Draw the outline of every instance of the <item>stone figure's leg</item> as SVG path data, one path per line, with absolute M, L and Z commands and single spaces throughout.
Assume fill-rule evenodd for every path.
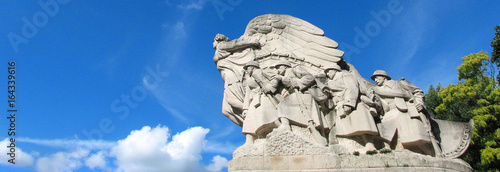
M 282 124 L 280 120 L 279 119 L 274 121 L 275 126 L 281 126 L 281 124 Z
M 328 141 L 329 146 L 335 145 L 339 143 L 336 136 L 336 130 L 335 126 L 332 126 L 328 135 Z
M 326 126 L 328 126 L 329 130 L 328 129 L 326 133 L 326 134 L 329 134 L 324 136 L 327 137 L 328 141 L 328 145 L 331 146 L 338 144 L 339 144 L 338 140 L 336 136 L 337 133 L 336 128 L 335 118 L 336 112 L 335 110 L 330 110 L 326 112 L 325 110 L 324 115 L 325 113 Z
M 246 134 L 246 140 L 245 144 L 253 144 L 255 139 L 255 137 L 251 134 Z
M 288 119 L 284 117 L 280 117 L 281 125 L 277 128 L 279 129 L 291 131 L 290 124 Z
M 381 149 L 380 150 L 379 152 L 382 153 L 389 153 L 393 150 L 391 150 L 389 142 L 385 141 L 383 141 L 384 145 L 385 146 Z
M 243 124 L 244 119 L 236 113 L 239 113 L 234 111 L 238 110 L 234 108 L 224 99 L 223 98 L 222 109 L 222 114 L 231 120 L 231 121 L 239 126 L 242 126 Z
M 377 153 L 377 151 L 373 143 L 373 137 L 371 135 L 367 135 L 365 134 L 363 135 L 362 136 L 362 137 L 365 143 L 365 148 L 364 148 L 366 152 L 366 154 L 373 154 Z

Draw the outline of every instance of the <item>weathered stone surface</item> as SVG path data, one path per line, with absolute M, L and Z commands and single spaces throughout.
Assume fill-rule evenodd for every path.
M 266 147 L 266 155 L 310 155 L 327 154 L 331 151 L 326 147 L 320 145 L 316 145 L 315 143 L 308 141 L 304 138 L 289 131 L 283 130 L 275 130 L 268 135 Z
M 291 131 L 285 130 L 275 129 L 270 133 L 268 134 L 267 138 L 259 139 L 255 140 L 254 144 L 246 144 L 236 149 L 233 153 L 233 158 L 237 159 L 242 157 L 263 156 L 295 155 L 311 155 L 342 154 L 346 154 L 348 153 L 344 147 L 340 145 L 338 145 L 331 147 L 327 147 L 319 145 L 312 141 L 308 138 L 297 134 Z M 296 130 L 305 129 L 299 127 L 293 127 L 294 132 Z
M 400 151 L 389 154 L 363 155 L 356 156 L 354 155 L 299 155 L 277 156 L 241 157 L 243 158 L 234 159 L 229 162 L 229 171 L 236 172 L 271 171 L 420 171 L 458 171 L 462 172 L 467 171 L 472 171 L 472 168 L 466 163 L 459 159 L 449 159 L 437 158 L 426 155 L 417 154 L 407 151 Z

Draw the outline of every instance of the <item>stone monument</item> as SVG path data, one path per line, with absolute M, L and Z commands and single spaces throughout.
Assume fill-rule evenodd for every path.
M 255 18 L 250 21 L 243 35 L 239 39 L 231 40 L 220 33 L 215 36 L 213 46 L 216 51 L 213 59 L 224 81 L 224 91 L 222 113 L 234 123 L 242 127 L 242 133 L 246 138 L 246 143 L 234 151 L 233 158 L 229 163 L 229 171 L 359 171 L 405 171 L 409 170 L 440 171 L 473 171 L 468 164 L 457 158 L 463 154 L 470 143 L 473 121 L 466 123 L 438 120 L 426 109 L 423 91 L 405 79 L 394 80 L 383 70 L 376 70 L 371 78 L 375 83 L 364 78 L 358 73 L 354 66 L 342 59 L 344 52 L 337 49 L 338 43 L 325 36 L 323 30 L 303 20 L 287 15 L 266 14 Z

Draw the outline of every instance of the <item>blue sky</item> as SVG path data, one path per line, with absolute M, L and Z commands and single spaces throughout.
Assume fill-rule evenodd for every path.
M 7 90 L 7 62 L 16 61 L 16 101 L 18 112 L 16 119 L 16 166 L 9 165 L 5 154 L 8 136 L 9 121 L 5 118 L 0 119 L 1 140 L 0 171 L 154 171 L 158 169 L 168 169 L 172 171 L 227 171 L 227 161 L 232 159 L 232 151 L 245 142 L 240 128 L 221 115 L 223 83 L 212 59 L 214 52 L 212 45 L 215 34 L 222 33 L 234 40 L 243 34 L 247 23 L 254 17 L 264 14 L 288 14 L 305 20 L 324 30 L 326 36 L 338 42 L 340 49 L 346 52 L 345 59 L 356 67 L 363 77 L 369 78 L 376 69 L 386 70 L 395 80 L 403 77 L 426 91 L 430 85 L 458 83 L 456 67 L 461 64 L 461 57 L 483 50 L 491 54 L 490 44 L 494 34 L 494 25 L 500 25 L 500 2 L 496 1 L 373 1 L 325 1 L 321 2 L 297 1 L 194 0 L 130 1 L 122 2 L 100 1 L 40 0 L 43 4 L 57 4 L 48 7 L 49 13 L 36 1 L 0 1 L 0 57 L 4 70 L 0 90 Z M 388 13 L 390 17 L 379 20 L 378 14 Z M 7 102 L 7 91 L 2 91 L 0 95 Z M 2 102 L 1 110 L 6 114 L 7 104 Z M 11 43 L 15 34 L 18 42 Z

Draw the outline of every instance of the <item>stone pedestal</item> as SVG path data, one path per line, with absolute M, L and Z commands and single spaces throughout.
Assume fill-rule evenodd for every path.
M 388 154 L 362 155 L 357 156 L 353 155 L 300 155 L 278 156 L 251 156 L 234 159 L 229 162 L 229 171 L 234 172 L 278 171 L 420 171 L 470 171 L 474 170 L 469 165 L 462 160 L 458 159 L 447 159 L 437 158 L 425 155 L 418 154 L 407 151 L 393 152 Z
M 311 141 L 313 138 L 307 133 L 306 129 L 298 127 L 291 127 L 294 132 L 274 129 L 266 138 L 258 139 L 252 144 L 246 144 L 236 149 L 233 154 L 233 159 L 229 163 L 229 171 L 236 172 L 275 171 L 420 171 L 473 171 L 470 165 L 459 159 L 454 159 L 438 158 L 413 152 L 403 149 L 396 149 L 395 151 L 385 154 L 380 153 L 372 155 L 354 155 L 350 153 L 355 148 L 362 148 L 355 141 L 347 142 L 346 139 L 340 139 L 341 143 L 347 146 L 338 145 L 327 147 L 319 145 Z

